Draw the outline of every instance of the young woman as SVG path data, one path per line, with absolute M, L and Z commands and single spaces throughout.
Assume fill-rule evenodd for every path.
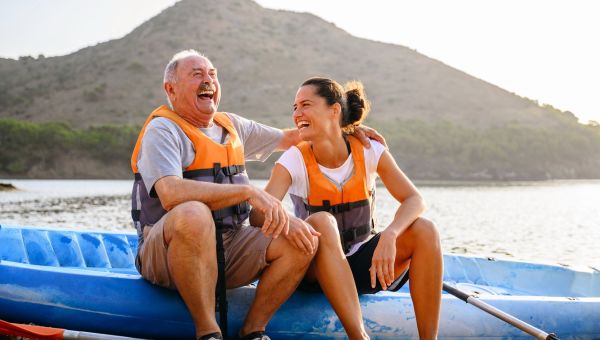
M 397 290 L 409 279 L 419 334 L 422 339 L 437 337 L 442 284 L 442 256 L 438 233 L 433 223 L 419 216 L 425 209 L 424 201 L 416 188 L 400 169 L 391 155 L 382 144 L 373 141 L 370 148 L 365 148 L 350 134 L 365 118 L 370 108 L 361 82 L 350 82 L 343 87 L 333 80 L 324 78 L 310 78 L 302 84 L 295 97 L 293 118 L 303 142 L 285 152 L 276 164 L 266 188 L 267 192 L 282 200 L 288 191 L 294 204 L 295 215 L 309 223 L 291 222 L 289 235 L 299 247 L 308 247 L 311 238 L 320 233 L 317 253 L 305 281 L 317 281 L 338 315 L 350 338 L 357 338 L 365 335 L 356 293 L 363 294 L 375 293 L 381 290 Z M 378 175 L 390 193 L 400 204 L 391 223 L 381 232 L 375 234 L 374 198 L 375 180 Z

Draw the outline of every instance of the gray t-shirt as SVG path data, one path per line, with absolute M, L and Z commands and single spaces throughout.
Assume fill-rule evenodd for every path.
M 137 166 L 146 187 L 150 194 L 156 181 L 165 176 L 177 176 L 182 178 L 184 169 L 192 163 L 195 157 L 195 151 L 191 141 L 177 124 L 168 118 L 156 117 L 148 124 L 142 140 L 140 151 L 138 155 Z M 231 120 L 242 142 L 246 161 L 265 161 L 279 144 L 284 133 L 279 129 L 267 126 L 231 113 L 227 113 Z M 222 141 L 224 129 L 214 121 L 211 127 L 200 130 L 212 139 L 220 143 L 227 142 L 228 136 Z

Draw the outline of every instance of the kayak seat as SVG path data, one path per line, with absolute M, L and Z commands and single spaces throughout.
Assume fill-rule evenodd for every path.
M 1 242 L 0 251 L 0 261 L 9 261 L 21 263 L 29 263 L 27 255 L 25 249 L 20 229 L 5 228 L 0 225 L 0 238 Z
M 125 235 L 109 234 L 103 234 L 104 247 L 105 247 L 110 263 L 110 268 L 135 268 L 135 257 L 129 242 Z
M 47 230 L 5 227 L 0 226 L 0 238 L 2 242 L 0 249 L 0 260 L 3 260 L 36 265 L 62 267 L 120 269 L 135 269 L 134 254 L 137 242 L 134 237 L 129 238 L 125 235 L 105 233 L 82 232 L 59 230 Z
M 46 232 L 33 229 L 21 229 L 22 239 L 25 247 L 29 262 L 31 264 L 46 266 L 60 266 L 58 259 L 54 252 L 50 239 L 48 237 Z
M 61 267 L 86 267 L 76 236 L 71 232 L 59 231 L 47 232 L 55 254 L 58 261 Z
M 110 268 L 110 262 L 105 247 L 103 246 L 102 239 L 100 235 L 96 233 L 79 233 L 78 236 L 79 245 L 86 265 L 87 267 L 96 268 Z

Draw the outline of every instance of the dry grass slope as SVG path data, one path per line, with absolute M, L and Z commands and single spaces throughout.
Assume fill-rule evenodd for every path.
M 581 126 L 573 115 L 513 94 L 403 46 L 388 44 L 357 38 L 314 15 L 266 9 L 250 0 L 182 0 L 141 25 L 125 37 L 88 47 L 67 56 L 44 58 L 23 57 L 19 61 L 0 59 L 0 117 L 35 122 L 65 122 L 77 129 L 104 125 L 139 126 L 151 110 L 165 102 L 162 90 L 162 74 L 165 64 L 176 51 L 193 47 L 209 56 L 218 68 L 223 91 L 220 110 L 235 112 L 274 126 L 287 127 L 291 125 L 291 104 L 298 85 L 306 78 L 317 75 L 332 77 L 342 82 L 353 79 L 362 79 L 374 107 L 367 123 L 384 130 L 396 156 L 403 160 L 411 175 L 429 178 L 529 178 L 600 177 L 600 166 L 600 154 L 591 150 L 600 145 L 599 129 Z M 557 164 L 561 170 L 527 172 L 521 175 L 510 167 L 523 166 L 504 151 L 519 153 L 533 144 L 525 137 L 530 129 L 539 148 L 522 153 L 538 155 L 539 159 L 531 160 L 543 168 L 551 168 Z M 553 139 L 570 141 L 565 150 L 552 154 Z M 508 166 L 484 155 L 497 154 L 509 160 Z M 563 154 L 576 156 L 575 161 L 585 165 L 585 172 Z M 422 158 L 442 157 L 443 161 Z M 503 133 L 487 133 L 501 128 Z M 461 145 L 470 144 L 467 152 Z M 512 138 L 510 131 L 521 137 Z M 566 138 L 563 134 L 582 138 Z
M 373 120 L 386 121 L 391 118 L 414 119 L 429 121 L 446 120 L 479 127 L 497 126 L 517 122 L 527 125 L 556 125 L 572 119 L 567 115 L 555 115 L 531 101 L 517 96 L 402 46 L 380 43 L 357 38 L 313 15 L 265 9 L 250 0 L 197 1 L 183 0 L 140 26 L 125 37 L 86 48 L 67 56 L 48 58 L 23 58 L 19 61 L 0 60 L 0 116 L 37 121 L 65 121 L 77 127 L 102 124 L 140 124 L 151 109 L 164 102 L 161 85 L 162 71 L 170 56 L 181 49 L 194 48 L 206 53 L 219 69 L 224 91 L 222 109 L 236 112 L 280 126 L 288 126 L 290 108 L 296 88 L 305 78 L 316 75 L 330 76 L 341 81 L 359 79 L 363 81 L 374 104 Z

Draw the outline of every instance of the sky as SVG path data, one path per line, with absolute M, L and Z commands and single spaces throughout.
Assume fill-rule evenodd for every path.
M 406 46 L 432 58 L 517 94 L 574 114 L 584 123 L 593 120 L 600 122 L 600 52 L 600 0 L 394 0 L 257 0 L 264 7 L 312 13 L 359 37 Z M 53 56 L 71 53 L 84 47 L 124 36 L 139 25 L 173 4 L 176 0 L 2 0 L 0 4 L 0 57 L 15 58 L 24 55 L 39 55 Z

